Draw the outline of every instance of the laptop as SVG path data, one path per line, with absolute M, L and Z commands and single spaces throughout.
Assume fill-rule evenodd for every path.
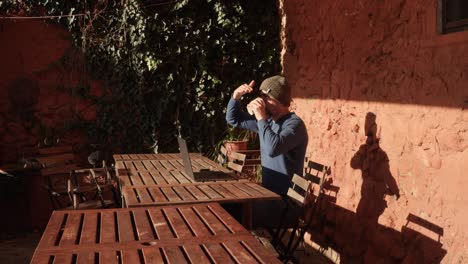
M 233 180 L 238 179 L 230 175 L 225 172 L 219 171 L 214 171 L 207 169 L 203 169 L 198 172 L 193 172 L 192 166 L 189 154 L 187 147 L 186 142 L 182 137 L 178 136 L 177 138 L 181 157 L 183 161 L 184 166 L 186 175 L 196 182 L 213 181 L 218 181 Z

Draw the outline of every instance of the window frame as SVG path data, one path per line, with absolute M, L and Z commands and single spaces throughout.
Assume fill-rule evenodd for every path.
M 437 32 L 440 34 L 444 34 L 462 31 L 468 30 L 468 17 L 464 19 L 462 19 L 452 22 L 447 22 L 447 18 L 446 7 L 447 0 L 438 0 L 437 3 Z M 461 1 L 463 0 L 458 0 Z

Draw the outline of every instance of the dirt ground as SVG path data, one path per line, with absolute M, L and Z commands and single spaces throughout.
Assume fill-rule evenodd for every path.
M 34 233 L 30 233 L 18 235 L 13 238 L 7 238 L 0 240 L 0 264 L 18 264 L 29 263 L 31 259 L 35 249 L 41 237 L 41 233 L 38 232 Z

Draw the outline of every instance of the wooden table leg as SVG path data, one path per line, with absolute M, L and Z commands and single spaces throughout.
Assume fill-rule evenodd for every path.
M 249 230 L 250 229 L 252 229 L 252 202 L 250 201 L 245 202 L 241 203 L 242 209 L 242 223 L 245 228 Z

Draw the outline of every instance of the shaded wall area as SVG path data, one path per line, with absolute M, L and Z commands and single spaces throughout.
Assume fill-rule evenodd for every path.
M 293 89 L 294 109 L 305 121 L 309 132 L 309 154 L 312 159 L 331 166 L 333 185 L 339 187 L 333 209 L 326 210 L 327 224 L 327 241 L 341 253 L 354 261 L 364 261 L 368 255 L 383 261 L 413 263 L 408 254 L 414 243 L 403 243 L 401 250 L 385 246 L 396 241 L 390 236 L 379 236 L 381 229 L 390 230 L 401 240 L 409 217 L 437 228 L 420 227 L 419 233 L 438 243 L 443 260 L 431 258 L 433 262 L 462 263 L 468 259 L 468 195 L 465 190 L 468 183 L 466 172 L 468 167 L 468 31 L 442 35 L 436 34 L 436 0 L 396 1 L 327 1 L 283 0 L 280 5 L 283 18 L 283 70 Z M 366 237 L 364 247 L 356 238 Z M 348 247 L 341 246 L 345 241 L 352 242 Z M 351 245 L 362 245 L 354 250 Z
M 44 145 L 44 138 L 49 143 L 59 138 L 61 143 L 75 145 L 78 149 L 86 140 L 86 134 L 78 129 L 73 129 L 73 122 L 79 119 L 84 120 L 94 120 L 96 113 L 96 109 L 90 102 L 81 98 L 78 89 L 88 84 L 91 94 L 98 95 L 102 92 L 102 85 L 83 76 L 83 59 L 80 53 L 71 47 L 71 36 L 59 26 L 39 20 L 0 20 L 0 27 L 0 95 L 0 164 L 16 162 L 23 157 L 29 157 L 37 153 L 38 145 Z
M 38 148 L 60 140 L 59 144 L 72 145 L 77 158 L 78 163 L 87 164 L 87 156 L 90 152 L 86 132 L 79 128 L 73 128 L 73 122 L 77 120 L 95 120 L 96 108 L 88 101 L 77 96 L 77 89 L 83 81 L 87 82 L 92 94 L 99 96 L 102 90 L 100 83 L 83 78 L 83 57 L 72 48 L 70 35 L 61 27 L 38 20 L 0 20 L 0 168 L 4 169 L 18 163 L 23 158 L 30 158 L 38 154 Z M 47 193 L 42 186 L 44 182 L 42 177 L 36 173 L 24 172 L 16 172 L 17 180 L 1 179 L 0 186 L 1 199 L 0 206 L 8 216 L 0 218 L 1 232 L 15 232 L 41 228 L 46 224 L 52 210 Z

